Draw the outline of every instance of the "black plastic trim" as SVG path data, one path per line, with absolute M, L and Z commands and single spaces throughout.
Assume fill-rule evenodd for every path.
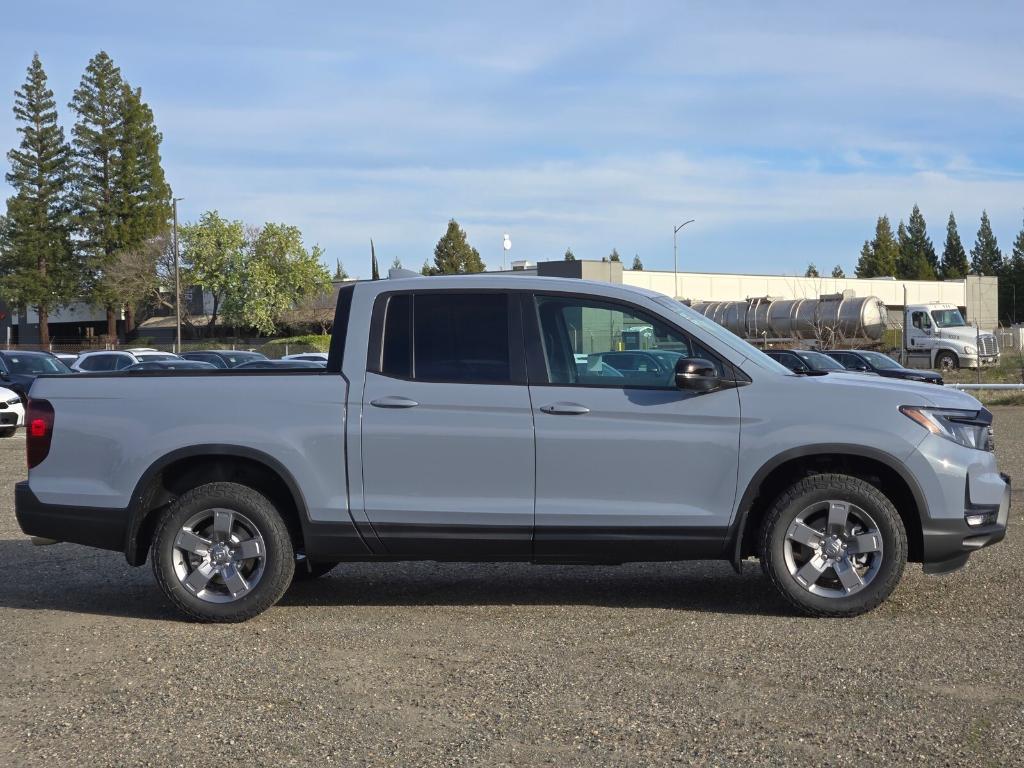
M 123 548 L 129 510 L 122 508 L 91 507 L 48 504 L 40 501 L 25 480 L 15 485 L 15 516 L 22 531 L 27 535 L 47 538 L 104 549 L 119 551 Z
M 916 479 L 907 467 L 897 458 L 881 450 L 858 444 L 823 443 L 802 446 L 783 451 L 762 465 L 755 473 L 744 491 L 737 509 L 736 519 L 731 527 L 730 540 L 732 552 L 731 561 L 735 569 L 739 570 L 742 554 L 742 548 L 747 520 L 751 508 L 765 479 L 776 469 L 783 464 L 793 459 L 824 454 L 847 455 L 870 459 L 880 462 L 894 471 L 906 482 L 912 493 L 922 524 L 928 517 L 928 508 L 926 498 Z
M 352 303 L 354 294 L 354 285 L 346 285 L 339 289 L 326 369 L 329 373 L 340 373 L 342 369 Z
M 610 526 L 606 527 L 586 526 L 537 526 L 534 536 L 534 560 L 542 562 L 613 562 L 674 561 L 698 559 L 721 559 L 725 554 L 729 531 L 728 527 L 706 526 Z

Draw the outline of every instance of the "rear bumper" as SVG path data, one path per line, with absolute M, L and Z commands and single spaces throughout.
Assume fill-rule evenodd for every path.
M 21 530 L 28 535 L 116 551 L 124 551 L 126 527 L 128 516 L 126 509 L 55 505 L 41 502 L 32 491 L 26 481 L 15 484 L 15 515 Z
M 925 521 L 923 528 L 923 571 L 929 574 L 939 574 L 952 572 L 964 566 L 972 552 L 1003 540 L 1006 534 L 1010 505 L 1010 479 L 1008 475 L 1002 474 L 1005 485 L 1001 502 L 997 505 L 981 505 L 972 503 L 968 494 L 965 500 L 964 517 Z M 995 513 L 996 519 L 991 525 L 969 526 L 965 519 L 967 514 L 977 514 L 987 512 Z

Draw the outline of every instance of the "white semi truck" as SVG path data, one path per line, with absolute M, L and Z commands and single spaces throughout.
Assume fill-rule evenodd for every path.
M 826 347 L 845 345 L 861 340 L 873 346 L 884 340 L 886 330 L 896 326 L 890 322 L 885 304 L 877 297 L 857 297 L 849 292 L 822 296 L 816 299 L 774 299 L 769 297 L 753 298 L 742 301 L 708 302 L 692 302 L 691 307 L 743 338 L 764 342 L 787 340 L 816 342 Z M 998 364 L 1000 353 L 996 337 L 967 324 L 957 306 L 943 303 L 920 303 L 906 306 L 903 318 L 902 349 L 898 350 L 904 364 L 909 367 L 948 370 Z

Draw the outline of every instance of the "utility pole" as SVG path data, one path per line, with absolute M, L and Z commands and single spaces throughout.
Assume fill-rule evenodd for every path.
M 179 255 L 177 213 L 177 203 L 185 198 L 172 198 L 173 218 L 173 239 L 174 261 L 175 291 L 176 331 L 176 353 L 181 354 L 181 314 L 180 299 L 181 291 L 179 261 Z
M 678 266 L 677 243 L 677 235 L 680 230 L 687 225 L 694 222 L 696 220 L 692 219 L 684 222 L 678 226 L 674 227 L 673 240 L 674 268 L 674 277 L 673 298 L 678 299 L 679 297 L 678 282 Z

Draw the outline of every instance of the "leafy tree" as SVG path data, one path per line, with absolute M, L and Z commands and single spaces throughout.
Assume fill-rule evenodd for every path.
M 836 265 L 833 269 L 831 274 L 832 278 L 846 278 L 844 271 L 840 265 Z
M 611 253 L 608 258 L 608 261 L 613 262 L 622 262 L 619 254 L 614 247 Z
M 391 265 L 391 269 L 403 269 L 402 263 L 399 257 L 395 257 Z
M 983 211 L 979 228 L 974 246 L 971 251 L 971 271 L 976 274 L 991 275 L 998 275 L 1002 267 L 1003 258 L 993 231 L 986 211 Z
M 805 272 L 805 277 L 811 277 L 816 278 L 821 277 L 815 265 L 812 263 L 808 265 L 808 266 Z
M 947 225 L 947 232 L 941 262 L 941 275 L 944 280 L 963 278 L 969 270 L 966 254 L 959 235 L 955 218 L 951 211 Z
M 455 219 L 450 219 L 446 232 L 439 240 L 434 251 L 434 266 L 425 265 L 426 270 L 425 274 L 437 275 L 442 274 L 477 273 L 484 271 L 485 266 L 481 259 L 478 251 L 468 243 L 465 231 L 460 227 Z
M 247 233 L 243 256 L 237 276 L 238 292 L 227 295 L 223 309 L 224 318 L 236 325 L 251 327 L 263 334 L 273 333 L 285 312 L 330 290 L 330 274 L 321 262 L 322 250 L 314 245 L 309 251 L 304 247 L 300 230 L 296 227 L 283 224 L 268 223 L 261 228 L 250 229 Z
M 372 239 L 370 240 L 371 248 L 371 280 L 380 280 L 378 263 L 376 258 L 374 245 Z
M 927 234 L 925 220 L 918 207 L 915 203 L 907 226 L 900 222 L 897 238 L 899 249 L 897 260 L 897 276 L 902 279 L 917 280 L 935 280 L 938 261 L 933 245 Z
M 48 319 L 50 310 L 73 299 L 78 292 L 80 275 L 72 250 L 65 199 L 69 173 L 69 148 L 57 119 L 56 105 L 38 54 L 35 54 L 27 71 L 26 83 L 15 94 L 14 112 L 21 140 L 19 147 L 7 153 L 12 168 L 4 177 L 16 194 L 8 200 L 0 262 L 0 295 L 23 312 L 25 307 L 34 306 L 38 311 L 40 340 L 43 345 L 49 344 Z
M 242 221 L 231 221 L 221 218 L 217 210 L 204 212 L 197 223 L 180 227 L 179 237 L 184 273 L 182 280 L 201 287 L 212 295 L 213 304 L 211 317 L 207 327 L 209 334 L 213 335 L 221 307 L 230 298 L 240 293 L 242 289 L 242 275 L 245 259 L 246 233 Z
M 644 268 L 639 256 L 635 254 L 631 269 L 634 271 L 643 271 Z
M 883 215 L 877 218 L 874 240 L 865 241 L 855 271 L 856 276 L 860 278 L 892 276 L 896 275 L 896 263 L 898 248 L 888 217 Z
M 577 260 L 571 248 L 567 248 L 564 255 L 564 261 L 575 261 Z
M 428 276 L 434 274 L 432 270 L 433 270 L 428 260 L 425 259 L 424 263 L 421 269 L 421 275 Z
M 337 259 L 335 271 L 332 279 L 335 281 L 341 281 L 348 280 L 349 276 L 347 272 L 344 268 L 340 259 Z

